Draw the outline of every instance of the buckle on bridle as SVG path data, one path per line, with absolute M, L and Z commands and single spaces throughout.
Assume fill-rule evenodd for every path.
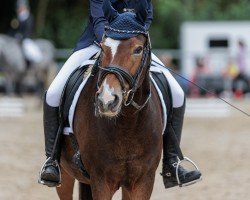
M 132 90 L 132 89 L 124 93 L 124 104 L 125 106 L 129 106 L 130 105 L 132 101 L 134 96 L 134 92 Z

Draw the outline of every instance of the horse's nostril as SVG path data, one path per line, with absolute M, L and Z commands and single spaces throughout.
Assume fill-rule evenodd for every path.
M 99 107 L 99 108 L 103 107 L 103 103 L 101 97 L 100 99 L 100 95 L 97 95 L 97 100 L 96 98 L 97 104 Z
M 113 103 L 112 101 L 109 106 L 112 110 L 113 109 L 118 105 L 119 101 L 119 96 L 115 94 L 113 96 L 115 97 Z
M 100 94 L 97 93 L 96 96 L 96 106 L 97 106 L 99 111 L 102 112 L 108 112 L 110 111 L 113 112 L 117 111 L 115 110 L 117 106 L 119 103 L 119 96 L 115 94 L 111 94 L 110 96 L 104 96 L 106 95 L 102 93 Z

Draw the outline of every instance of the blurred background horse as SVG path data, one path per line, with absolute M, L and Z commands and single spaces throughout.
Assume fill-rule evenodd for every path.
M 44 39 L 35 39 L 34 41 L 37 46 L 40 50 L 42 54 L 42 58 L 40 62 L 36 63 L 31 63 L 26 60 L 20 43 L 17 39 L 4 35 L 0 34 L 0 73 L 1 71 L 0 82 L 1 86 L 7 94 L 27 92 L 28 91 L 36 92 L 40 96 L 51 81 L 56 72 L 56 64 L 54 60 L 55 52 L 55 48 L 53 44 L 49 41 Z

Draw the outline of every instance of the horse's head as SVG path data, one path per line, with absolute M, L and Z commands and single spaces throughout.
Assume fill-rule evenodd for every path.
M 106 29 L 105 35 L 101 44 L 102 51 L 100 59 L 99 69 L 98 90 L 96 94 L 96 104 L 99 114 L 109 117 L 114 117 L 118 115 L 123 105 L 128 106 L 133 100 L 134 94 L 139 87 L 140 87 L 148 69 L 150 58 L 150 44 L 147 32 L 146 32 L 144 24 L 146 19 L 146 10 L 145 3 L 138 6 L 135 13 L 128 13 L 118 14 L 108 2 L 104 3 L 107 7 L 104 6 L 105 13 L 111 24 Z

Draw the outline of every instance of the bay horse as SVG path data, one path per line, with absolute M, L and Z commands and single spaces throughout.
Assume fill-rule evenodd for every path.
M 101 43 L 101 54 L 94 68 L 96 72 L 89 79 L 80 95 L 76 108 L 73 127 L 74 129 L 74 136 L 78 144 L 81 159 L 90 177 L 86 178 L 72 161 L 75 153 L 75 146 L 68 136 L 63 136 L 62 142 L 61 165 L 62 180 L 61 187 L 57 187 L 57 191 L 58 195 L 61 200 L 72 200 L 73 189 L 75 180 L 80 181 L 79 194 L 79 199 L 84 200 L 111 200 L 115 192 L 120 188 L 122 189 L 122 200 L 149 200 L 152 193 L 155 177 L 156 170 L 160 161 L 162 148 L 163 116 L 160 100 L 155 87 L 151 82 L 149 69 L 151 62 L 151 48 L 148 36 L 140 34 L 129 39 L 121 40 L 114 40 L 108 37 L 104 37 Z

